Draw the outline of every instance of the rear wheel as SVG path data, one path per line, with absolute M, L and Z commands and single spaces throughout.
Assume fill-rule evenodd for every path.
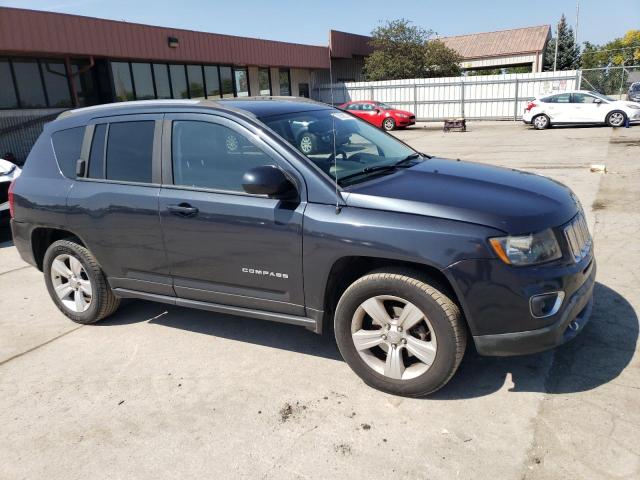
M 70 240 L 60 240 L 53 243 L 47 250 L 44 257 L 43 268 L 47 288 L 52 299 L 58 308 L 68 317 L 76 323 L 85 324 L 91 324 L 108 316 L 115 312 L 121 300 L 115 296 L 108 284 L 104 274 L 93 255 L 84 247 Z
M 532 123 L 535 129 L 542 130 L 548 128 L 550 125 L 550 120 L 548 116 L 544 114 L 539 114 L 532 119 Z
M 624 126 L 626 122 L 627 118 L 625 113 L 621 111 L 613 111 L 608 114 L 606 119 L 606 123 L 610 126 L 615 128 Z
M 371 273 L 357 280 L 343 294 L 336 309 L 334 327 L 337 344 L 346 362 L 368 385 L 389 393 L 414 397 L 424 396 L 437 390 L 446 384 L 456 371 L 464 353 L 466 344 L 466 333 L 459 308 L 437 284 L 420 278 L 419 274 L 409 271 Z
M 391 117 L 387 117 L 383 122 L 382 124 L 382 128 L 386 131 L 393 131 L 396 126 L 395 120 Z

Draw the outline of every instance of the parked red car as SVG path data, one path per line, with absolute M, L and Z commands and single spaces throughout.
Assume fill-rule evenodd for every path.
M 415 124 L 415 116 L 412 112 L 397 109 L 383 103 L 374 101 L 352 101 L 340 105 L 339 108 L 345 110 L 362 119 L 374 125 L 387 131 L 390 131 L 396 128 L 406 127 Z

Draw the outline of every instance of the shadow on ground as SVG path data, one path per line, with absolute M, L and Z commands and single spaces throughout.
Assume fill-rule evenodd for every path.
M 597 282 L 594 291 L 595 303 L 591 320 L 577 338 L 553 351 L 520 357 L 481 357 L 470 346 L 458 371 L 448 385 L 429 398 L 442 400 L 472 398 L 488 395 L 502 388 L 506 381 L 512 383 L 511 392 L 541 392 L 555 394 L 570 393 L 591 390 L 618 377 L 630 361 L 635 351 L 638 337 L 638 318 L 632 306 L 620 294 Z M 119 325 L 147 321 L 158 325 L 291 351 L 336 360 L 342 359 L 333 340 L 329 335 L 318 336 L 304 328 L 254 319 L 237 317 L 141 301 L 134 301 L 98 326 Z

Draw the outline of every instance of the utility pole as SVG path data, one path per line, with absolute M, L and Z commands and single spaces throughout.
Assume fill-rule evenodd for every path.
M 558 49 L 559 37 L 559 21 L 556 27 L 555 49 L 554 58 L 553 68 L 553 71 L 556 72 L 557 64 Z
M 575 45 L 578 46 L 578 34 L 579 20 L 579 16 L 580 0 L 576 0 L 576 13 L 575 32 Z

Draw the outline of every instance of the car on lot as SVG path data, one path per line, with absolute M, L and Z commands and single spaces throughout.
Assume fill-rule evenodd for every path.
M 567 124 L 604 124 L 614 127 L 622 127 L 628 122 L 640 122 L 640 103 L 627 101 L 621 101 L 592 91 L 580 90 L 574 90 L 548 95 L 537 98 L 527 104 L 522 119 L 525 124 L 530 124 L 539 130 L 545 129 L 554 125 Z
M 404 128 L 415 124 L 415 117 L 414 113 L 408 111 L 397 109 L 382 102 L 370 101 L 352 101 L 343 104 L 338 107 L 371 124 L 388 131 L 398 128 Z
M 640 102 L 640 82 L 635 82 L 630 85 L 630 86 L 628 90 L 627 98 L 629 101 Z
M 302 326 L 318 333 L 331 331 L 346 362 L 367 384 L 394 394 L 423 397 L 446 384 L 458 368 L 469 340 L 483 356 L 528 354 L 552 348 L 577 336 L 590 317 L 596 268 L 591 239 L 580 203 L 569 188 L 545 177 L 515 170 L 437 158 L 418 152 L 386 132 L 326 104 L 294 99 L 239 99 L 222 101 L 190 100 L 128 102 L 67 111 L 44 128 L 11 192 L 13 238 L 21 257 L 41 271 L 54 304 L 75 323 L 90 324 L 114 314 L 122 298 L 135 298 Z M 297 140 L 299 124 L 332 123 L 337 137 L 350 139 L 339 151 L 304 155 Z
M 0 224 L 6 225 L 9 219 L 10 215 L 9 209 L 10 207 L 8 199 L 9 189 L 11 182 L 19 176 L 22 170 L 15 164 L 0 157 Z

